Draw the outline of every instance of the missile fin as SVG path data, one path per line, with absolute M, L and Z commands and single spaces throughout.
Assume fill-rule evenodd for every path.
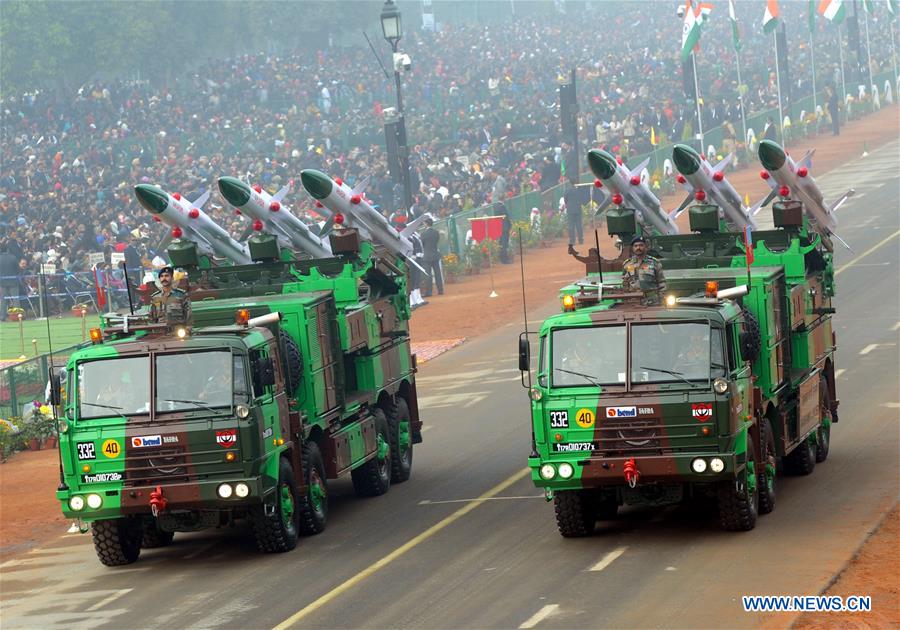
M 210 196 L 210 190 L 207 190 L 190 204 L 194 207 L 201 208 L 206 203 Z
M 670 215 L 671 219 L 676 219 L 688 206 L 694 198 L 692 193 L 689 193 L 678 208 L 676 208 Z
M 273 195 L 272 199 L 280 203 L 282 200 L 290 190 L 290 185 L 285 185 L 274 195 Z
M 749 216 L 755 216 L 759 212 L 761 208 L 769 204 L 773 200 L 776 195 L 776 191 L 773 189 L 769 194 L 758 202 L 751 208 L 749 210 Z
M 845 193 L 833 204 L 829 210 L 830 214 L 836 212 L 849 198 L 855 194 L 855 189 L 850 189 Z
M 733 158 L 734 153 L 730 153 L 713 168 L 713 172 L 723 172 L 724 170 L 730 163 Z
M 815 149 L 810 149 L 797 164 L 798 168 L 803 167 L 810 169 L 812 165 L 812 158 L 815 152 Z
M 366 175 L 366 177 L 356 184 L 352 190 L 352 194 L 357 194 L 362 195 L 365 191 L 368 186 L 370 181 L 370 177 Z
M 693 194 L 695 190 L 691 183 L 686 178 L 684 182 L 684 183 L 680 185 L 691 194 Z
M 403 230 L 400 231 L 400 236 L 407 237 L 412 234 L 424 221 L 427 215 L 423 214 L 412 221 L 405 226 Z
M 845 247 L 852 253 L 855 253 L 853 249 L 840 237 L 835 233 L 832 232 L 831 235 L 832 236 L 836 239 Z
M 643 171 L 648 166 L 650 161 L 650 157 L 648 157 L 634 169 L 630 171 L 632 174 L 636 174 L 640 175 Z
M 332 214 L 324 223 L 318 235 L 322 239 L 328 237 L 332 230 L 334 225 L 335 214 Z
M 238 240 L 242 242 L 246 240 L 253 231 L 253 222 L 248 222 L 248 223 Z
M 601 213 L 609 207 L 612 201 L 612 195 L 606 195 L 604 199 L 600 203 L 599 201 L 598 207 L 595 213 L 595 216 L 600 216 Z

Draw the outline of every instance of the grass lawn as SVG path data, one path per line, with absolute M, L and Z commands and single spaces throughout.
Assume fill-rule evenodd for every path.
M 49 321 L 54 352 L 83 342 L 81 317 L 71 316 L 66 316 L 61 318 L 52 317 Z M 24 354 L 29 358 L 34 357 L 34 347 L 31 339 L 37 339 L 38 354 L 49 352 L 47 325 L 47 320 L 26 320 L 22 322 L 25 345 Z M 7 321 L 0 323 L 0 360 L 6 361 L 16 359 L 22 354 L 18 322 Z M 100 327 L 98 315 L 89 314 L 85 319 L 85 336 L 91 327 Z

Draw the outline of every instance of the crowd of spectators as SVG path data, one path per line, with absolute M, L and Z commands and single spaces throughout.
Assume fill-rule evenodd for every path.
M 43 89 L 22 95 L 4 95 L 2 102 L 2 162 L 0 166 L 0 249 L 15 257 L 17 267 L 30 274 L 42 262 L 73 272 L 90 270 L 87 253 L 121 251 L 147 265 L 166 230 L 141 210 L 133 195 L 133 185 L 146 181 L 193 198 L 209 187 L 215 191 L 206 212 L 237 236 L 244 231 L 246 218 L 235 215 L 218 195 L 214 182 L 221 175 L 240 176 L 274 191 L 286 183 L 296 183 L 287 201 L 294 211 L 316 220 L 313 207 L 295 179 L 302 168 L 318 168 L 352 183 L 365 174 L 372 178 L 368 194 L 388 216 L 401 202 L 401 190 L 390 178 L 384 148 L 384 122 L 395 102 L 393 79 L 382 74 L 367 47 L 334 47 L 323 50 L 296 49 L 282 54 L 250 54 L 230 59 L 208 60 L 183 77 L 162 86 L 140 81 L 98 80 L 71 93 Z M 600 145 L 626 157 L 649 150 L 652 135 L 664 140 L 688 139 L 696 122 L 696 107 L 684 93 L 680 55 L 681 22 L 672 3 L 595 3 L 586 20 L 566 13 L 507 20 L 496 24 L 444 25 L 437 33 L 408 28 L 400 47 L 410 55 L 413 67 L 402 78 L 416 212 L 427 211 L 440 217 L 518 193 L 555 186 L 573 171 L 571 147 L 560 137 L 557 87 L 573 67 L 577 69 L 581 148 Z M 739 91 L 748 113 L 771 108 L 777 101 L 772 38 L 762 34 L 758 4 L 738 3 L 743 43 L 741 55 L 743 87 L 737 84 L 730 28 L 723 2 L 706 22 L 697 64 L 705 128 L 728 124 L 739 130 Z M 788 20 L 793 98 L 812 92 L 804 3 L 782 3 L 783 17 Z M 815 52 L 820 87 L 836 79 L 835 30 L 820 22 Z M 873 53 L 889 50 L 886 20 L 871 26 Z M 883 53 L 874 64 L 889 64 Z

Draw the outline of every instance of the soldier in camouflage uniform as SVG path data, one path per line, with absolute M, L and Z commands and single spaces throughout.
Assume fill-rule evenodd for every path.
M 622 286 L 626 290 L 643 291 L 644 295 L 643 304 L 648 305 L 660 305 L 663 300 L 663 295 L 666 289 L 666 283 L 660 260 L 646 254 L 647 248 L 646 240 L 640 236 L 635 236 L 631 242 L 631 249 L 632 255 L 623 264 Z
M 160 269 L 158 277 L 162 288 L 151 295 L 150 314 L 150 321 L 172 325 L 182 324 L 189 325 L 191 321 L 191 303 L 188 294 L 183 290 L 172 287 L 174 271 L 171 266 L 166 266 Z

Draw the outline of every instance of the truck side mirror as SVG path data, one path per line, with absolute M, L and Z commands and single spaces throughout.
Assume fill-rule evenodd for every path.
M 759 355 L 759 338 L 750 332 L 741 332 L 739 336 L 739 340 L 741 359 L 750 362 L 754 361 Z
M 50 376 L 50 393 L 49 397 L 51 405 L 58 406 L 62 403 L 60 390 L 61 388 L 61 382 L 60 375 L 51 373 Z
M 519 355 L 518 363 L 520 372 L 530 371 L 530 345 L 529 340 L 523 336 L 519 338 L 518 356 Z
M 271 357 L 265 357 L 260 360 L 257 368 L 260 387 L 267 387 L 275 384 L 275 377 L 274 362 Z

